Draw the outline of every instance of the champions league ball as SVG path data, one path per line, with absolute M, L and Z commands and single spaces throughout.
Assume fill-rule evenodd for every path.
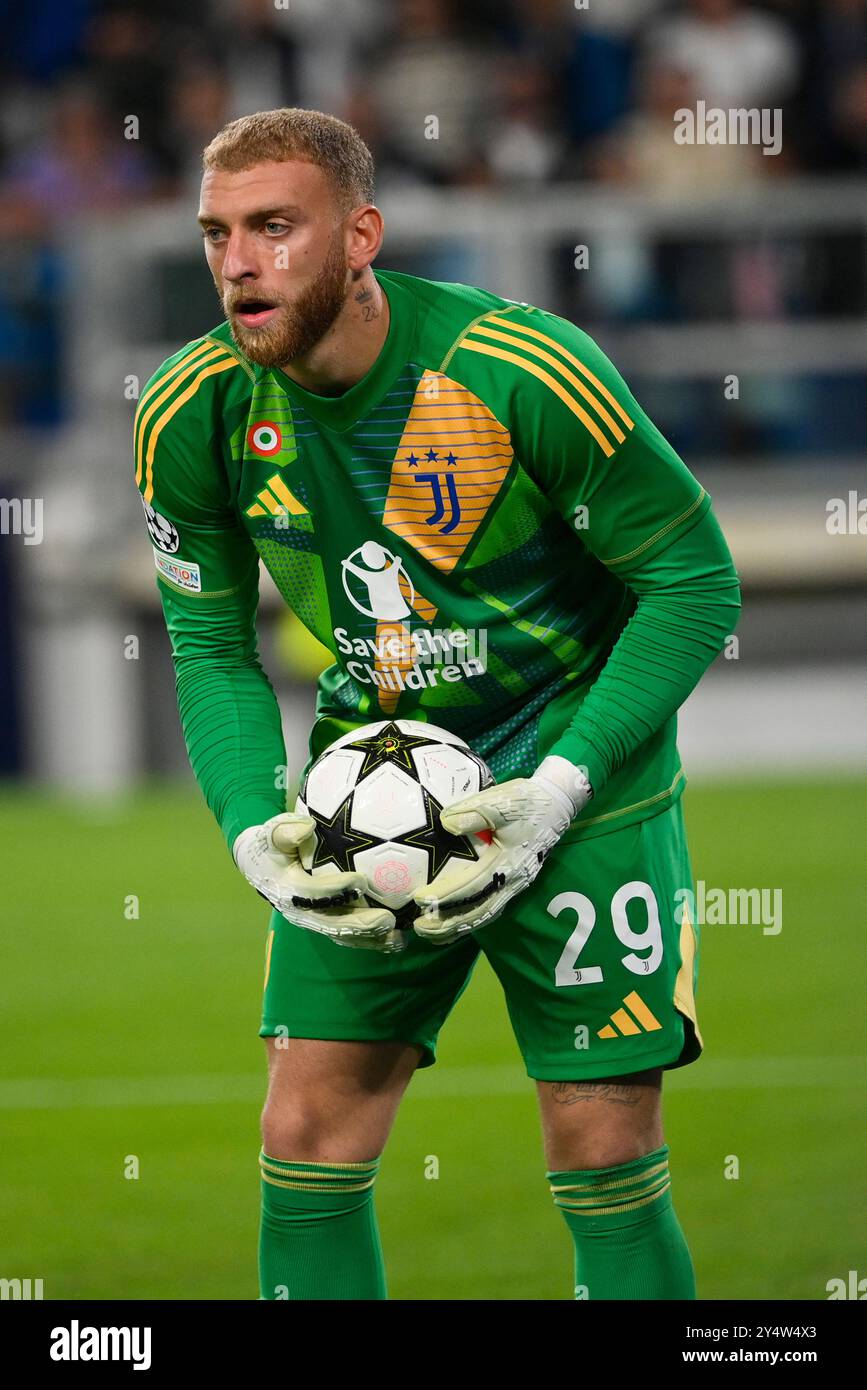
M 301 857 L 305 868 L 315 874 L 319 867 L 364 873 L 367 883 L 365 897 L 394 911 L 398 925 L 407 928 L 419 911 L 412 895 L 455 859 L 475 861 L 489 835 L 454 836 L 445 831 L 439 821 L 439 810 L 494 783 L 494 779 L 484 762 L 456 735 L 424 722 L 402 719 L 372 723 L 339 738 L 310 766 L 294 809 L 310 815 L 316 823 L 314 850 Z

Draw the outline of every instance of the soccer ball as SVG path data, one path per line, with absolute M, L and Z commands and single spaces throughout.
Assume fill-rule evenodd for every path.
M 439 810 L 492 784 L 495 780 L 484 762 L 462 740 L 450 732 L 424 722 L 400 719 L 368 724 L 335 740 L 308 770 L 296 803 L 296 811 L 308 814 L 316 821 L 315 849 L 302 853 L 302 865 L 314 874 L 321 868 L 363 872 L 367 880 L 366 897 L 393 910 L 399 926 L 408 926 L 419 911 L 412 895 L 455 859 L 475 861 L 488 835 L 455 836 L 445 831 L 439 821 Z

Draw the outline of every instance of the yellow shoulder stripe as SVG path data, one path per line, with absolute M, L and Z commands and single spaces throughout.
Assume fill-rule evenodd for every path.
M 138 404 L 136 416 L 136 425 L 140 419 L 143 406 L 153 399 L 167 384 L 175 378 L 190 364 L 201 359 L 205 355 L 211 352 L 216 345 L 203 340 L 185 354 L 174 366 L 151 385 L 142 395 Z
M 618 443 L 622 443 L 626 436 L 615 420 L 593 393 L 578 377 L 550 353 L 529 343 L 519 343 L 521 348 L 546 362 L 582 396 L 586 399 L 607 426 Z M 515 346 L 515 339 L 509 335 L 479 324 L 473 332 Z
M 148 396 L 149 403 L 144 411 L 145 398 L 140 402 L 136 420 L 136 481 L 140 486 L 143 475 L 145 480 L 144 499 L 149 503 L 153 495 L 153 464 L 157 440 L 163 428 L 181 407 L 192 397 L 207 378 L 238 366 L 238 361 L 221 347 L 214 347 L 202 354 L 190 354 L 195 359 L 187 365 L 187 358 L 177 366 L 183 370 L 170 373 L 171 381 L 155 399 Z M 165 404 L 165 408 L 154 421 L 149 432 L 146 452 L 144 448 L 145 431 L 151 418 Z M 166 404 L 179 385 L 191 375 L 192 380 L 185 390 Z M 162 386 L 164 378 L 154 385 L 156 389 Z
M 634 422 L 613 394 L 604 385 L 595 374 L 561 344 L 539 330 L 524 324 L 516 324 L 492 315 L 489 322 L 498 326 L 509 329 L 510 333 L 527 335 L 542 341 L 550 346 L 588 380 L 619 415 L 628 429 L 634 428 Z M 521 343 L 526 350 L 531 350 L 530 345 Z
M 564 402 L 569 409 L 583 424 L 600 446 L 608 458 L 614 453 L 614 448 L 597 424 L 558 381 L 542 368 L 524 358 L 500 348 L 464 339 L 460 345 L 462 349 L 497 358 L 513 363 L 538 378 Z

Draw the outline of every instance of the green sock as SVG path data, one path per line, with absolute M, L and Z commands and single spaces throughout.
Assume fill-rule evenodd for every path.
M 373 1202 L 373 1188 L 381 1158 L 359 1163 L 296 1162 L 271 1158 L 262 1151 L 260 1157 L 262 1204 L 259 1252 L 260 1299 L 302 1300 L 370 1300 L 387 1298 L 384 1262 Z
M 695 1300 L 695 1277 L 689 1250 L 672 1204 L 668 1159 L 669 1149 L 667 1145 L 630 1162 L 601 1169 L 550 1172 L 546 1173 L 556 1205 L 561 1209 L 575 1243 L 575 1298 L 631 1300 Z

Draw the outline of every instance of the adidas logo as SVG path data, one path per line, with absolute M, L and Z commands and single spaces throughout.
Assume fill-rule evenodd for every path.
M 246 509 L 246 515 L 250 517 L 287 514 L 298 515 L 306 514 L 308 509 L 299 501 L 283 481 L 279 474 L 275 473 L 268 479 L 264 488 L 258 493 L 256 502 Z
M 618 1009 L 610 1016 L 611 1022 L 596 1033 L 600 1039 L 608 1039 L 639 1034 L 644 1031 L 653 1031 L 661 1029 L 662 1025 L 635 990 L 622 1000 L 624 1007 Z

